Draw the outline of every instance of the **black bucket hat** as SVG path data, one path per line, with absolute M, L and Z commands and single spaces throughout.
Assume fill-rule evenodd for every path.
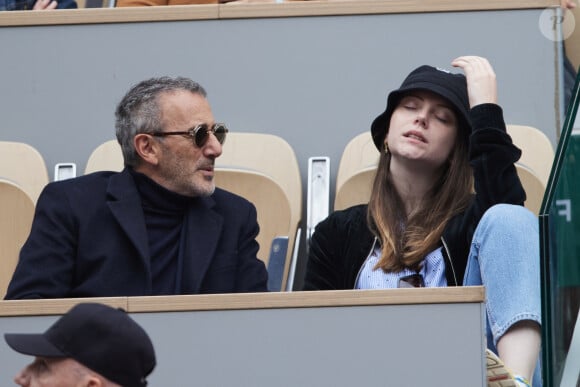
M 82 303 L 76 305 L 58 320 L 42 334 L 4 334 L 7 343 L 13 350 L 26 355 L 45 357 L 71 358 L 108 379 L 125 387 L 142 387 L 147 385 L 146 377 L 151 373 L 156 364 L 154 349 L 151 340 L 145 331 L 121 309 L 116 309 L 99 303 Z
M 458 116 L 460 130 L 464 131 L 465 139 L 471 132 L 471 126 L 469 116 L 469 103 L 466 79 L 464 74 L 454 73 L 427 65 L 423 65 L 412 71 L 403 82 L 399 89 L 393 91 L 389 94 L 387 102 L 386 110 L 372 121 L 371 130 L 372 138 L 375 145 L 379 152 L 383 150 L 383 142 L 389 126 L 391 115 L 401 99 L 407 92 L 415 90 L 425 90 L 430 91 L 444 98 L 451 104 Z

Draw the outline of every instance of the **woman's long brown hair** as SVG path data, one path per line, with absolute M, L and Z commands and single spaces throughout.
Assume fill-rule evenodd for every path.
M 440 239 L 446 225 L 453 216 L 465 209 L 471 199 L 473 187 L 473 176 L 468 157 L 468 144 L 465 128 L 458 127 L 456 142 L 448 161 L 443 167 L 439 178 L 423 201 L 421 206 L 407 219 L 404 204 L 393 183 L 390 168 L 391 154 L 382 151 L 373 185 L 367 213 L 367 220 L 369 227 L 381 243 L 381 256 L 376 266 L 387 272 L 398 272 L 406 268 L 418 271 L 424 258 L 440 245 Z

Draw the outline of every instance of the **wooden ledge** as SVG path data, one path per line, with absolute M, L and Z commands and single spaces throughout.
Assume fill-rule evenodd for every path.
M 480 303 L 485 301 L 485 292 L 483 286 L 475 287 L 455 287 L 408 289 L 319 291 L 303 292 L 253 293 L 170 296 L 132 297 L 28 300 L 20 300 L 0 301 L 0 316 L 56 315 L 65 313 L 74 305 L 81 302 L 98 302 L 117 307 L 121 307 L 130 312 L 166 312 L 189 311 L 294 308 L 363 306 L 372 305 L 438 304 L 445 303 Z
M 0 26 L 68 25 L 75 24 L 96 24 L 142 22 L 197 20 L 218 19 L 219 11 L 219 5 L 177 5 L 175 6 L 137 7 L 115 8 L 96 8 L 68 9 L 52 11 L 18 11 L 0 12 Z
M 108 297 L 106 298 L 80 298 L 58 299 L 24 300 L 6 300 L 0 301 L 0 317 L 5 316 L 21 316 L 44 315 L 58 315 L 66 313 L 71 307 L 79 303 L 86 302 L 95 302 L 109 305 L 113 307 L 122 308 L 128 311 L 128 297 Z
M 36 12 L 20 11 L 0 12 L 0 26 L 24 26 L 123 23 L 134 22 L 179 21 L 218 19 L 323 16 L 377 14 L 447 12 L 537 9 L 559 6 L 559 0 L 469 0 L 431 0 L 427 2 L 420 0 L 317 0 L 315 1 L 287 1 L 283 3 L 231 3 L 221 4 L 137 7 L 115 8 L 90 8 Z
M 422 0 L 319 0 L 315 1 L 288 1 L 284 3 L 271 4 L 263 3 L 228 3 L 219 6 L 219 19 L 236 18 L 279 17 L 314 16 L 325 16 L 371 14 L 418 13 L 473 11 L 549 8 L 560 5 L 558 1 L 550 0 L 518 0 L 512 1 L 498 0 L 482 1 L 472 0 L 468 1 L 446 0 L 431 0 L 426 2 Z

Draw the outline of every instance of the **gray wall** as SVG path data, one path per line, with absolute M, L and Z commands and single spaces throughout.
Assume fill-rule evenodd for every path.
M 397 87 L 410 70 L 425 63 L 447 68 L 452 59 L 465 53 L 488 57 L 494 66 L 499 80 L 499 94 L 507 122 L 532 125 L 542 129 L 552 141 L 556 141 L 556 71 L 557 56 L 555 44 L 543 36 L 538 26 L 541 9 L 515 11 L 470 12 L 247 19 L 117 24 L 22 27 L 0 27 L 1 66 L 0 77 L 0 140 L 23 141 L 35 146 L 45 158 L 51 176 L 56 162 L 75 162 L 82 174 L 90 152 L 103 141 L 113 138 L 113 112 L 116 104 L 131 85 L 145 78 L 161 75 L 184 75 L 197 80 L 207 88 L 216 119 L 225 122 L 235 131 L 266 132 L 281 136 L 294 147 L 303 176 L 303 187 L 306 194 L 307 159 L 312 156 L 329 156 L 331 160 L 332 187 L 342 150 L 350 139 L 368 128 L 373 118 L 384 109 L 387 91 Z M 299 262 L 299 273 L 304 259 Z

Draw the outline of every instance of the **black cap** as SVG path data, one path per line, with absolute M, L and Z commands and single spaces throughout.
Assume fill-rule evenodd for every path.
M 17 352 L 28 355 L 46 357 L 71 358 L 108 379 L 125 387 L 141 387 L 147 385 L 146 377 L 151 373 L 156 364 L 154 349 L 151 340 L 145 331 L 121 309 L 116 309 L 99 303 L 82 303 L 76 305 L 58 320 L 43 334 L 5 334 L 5 339 L 8 345 Z
M 466 138 L 471 132 L 471 126 L 469 116 L 469 103 L 466 79 L 463 74 L 454 73 L 427 65 L 423 65 L 412 71 L 403 82 L 399 89 L 392 91 L 388 97 L 386 109 L 383 113 L 376 117 L 371 126 L 371 132 L 374 144 L 382 152 L 384 139 L 389 125 L 391 116 L 403 95 L 410 91 L 419 90 L 425 90 L 430 91 L 444 98 L 452 105 L 458 116 L 460 130 L 463 129 Z

